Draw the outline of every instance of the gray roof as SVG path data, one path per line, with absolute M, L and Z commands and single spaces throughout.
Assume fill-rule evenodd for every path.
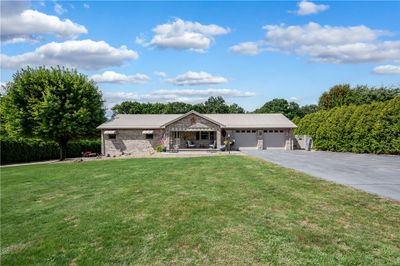
M 292 122 L 288 118 L 282 114 L 277 114 L 272 114 L 205 114 L 204 116 L 208 117 L 223 124 L 227 128 L 296 128 L 297 126 Z
M 207 118 L 220 124 L 225 128 L 296 128 L 295 124 L 291 122 L 288 118 L 281 114 L 200 114 L 202 117 Z M 158 115 L 148 114 L 121 114 L 99 126 L 98 129 L 153 129 L 162 128 L 166 124 L 181 117 L 183 117 L 188 114 L 162 114 Z M 193 113 L 198 114 L 195 112 L 188 112 Z

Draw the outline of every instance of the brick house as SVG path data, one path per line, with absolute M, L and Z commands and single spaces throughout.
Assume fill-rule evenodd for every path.
M 157 115 L 145 114 L 135 115 L 127 114 L 119 115 L 97 127 L 101 130 L 102 150 L 103 155 L 117 155 L 131 153 L 153 152 L 156 146 L 163 144 L 167 150 L 174 149 L 182 150 L 187 149 L 220 149 L 224 144 L 224 140 L 229 138 L 232 143 L 231 149 L 280 149 L 293 150 L 293 130 L 297 126 L 282 114 L 202 114 L 192 111 L 185 114 L 163 114 Z

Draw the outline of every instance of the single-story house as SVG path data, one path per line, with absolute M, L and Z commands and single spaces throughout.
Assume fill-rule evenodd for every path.
M 154 151 L 157 146 L 161 144 L 168 150 L 173 149 L 220 149 L 224 144 L 225 140 L 229 139 L 232 144 L 230 149 L 281 149 L 292 150 L 294 141 L 293 130 L 297 126 L 282 114 L 202 114 L 192 111 L 185 114 L 123 114 L 119 115 L 97 127 L 101 130 L 102 154 L 107 155 L 116 155 Z

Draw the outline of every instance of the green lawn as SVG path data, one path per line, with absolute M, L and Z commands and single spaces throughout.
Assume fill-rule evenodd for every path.
M 298 172 L 244 156 L 216 157 L 151 159 L 129 159 L 15 167 L 1 169 L 1 265 L 61 264 L 65 265 L 126 264 L 222 264 L 229 265 L 260 264 L 369 265 L 400 265 L 400 204 L 349 188 L 323 181 Z

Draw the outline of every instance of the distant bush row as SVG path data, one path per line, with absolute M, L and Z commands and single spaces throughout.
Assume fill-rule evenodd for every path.
M 60 149 L 57 143 L 53 142 L 47 142 L 35 139 L 18 140 L 10 139 L 0 139 L 1 151 L 1 164 L 18 163 L 37 161 L 45 160 L 58 159 L 60 158 Z M 101 144 L 100 140 L 83 140 L 79 141 L 68 143 L 67 152 L 67 157 L 80 157 L 82 152 L 89 151 L 100 153 L 101 151 Z
M 383 102 L 375 102 L 370 104 L 343 106 L 324 111 L 320 111 L 305 116 L 297 124 L 296 134 L 303 134 L 312 135 L 314 142 L 314 148 L 320 150 L 346 152 L 389 154 L 400 154 L 400 96 L 391 100 Z

